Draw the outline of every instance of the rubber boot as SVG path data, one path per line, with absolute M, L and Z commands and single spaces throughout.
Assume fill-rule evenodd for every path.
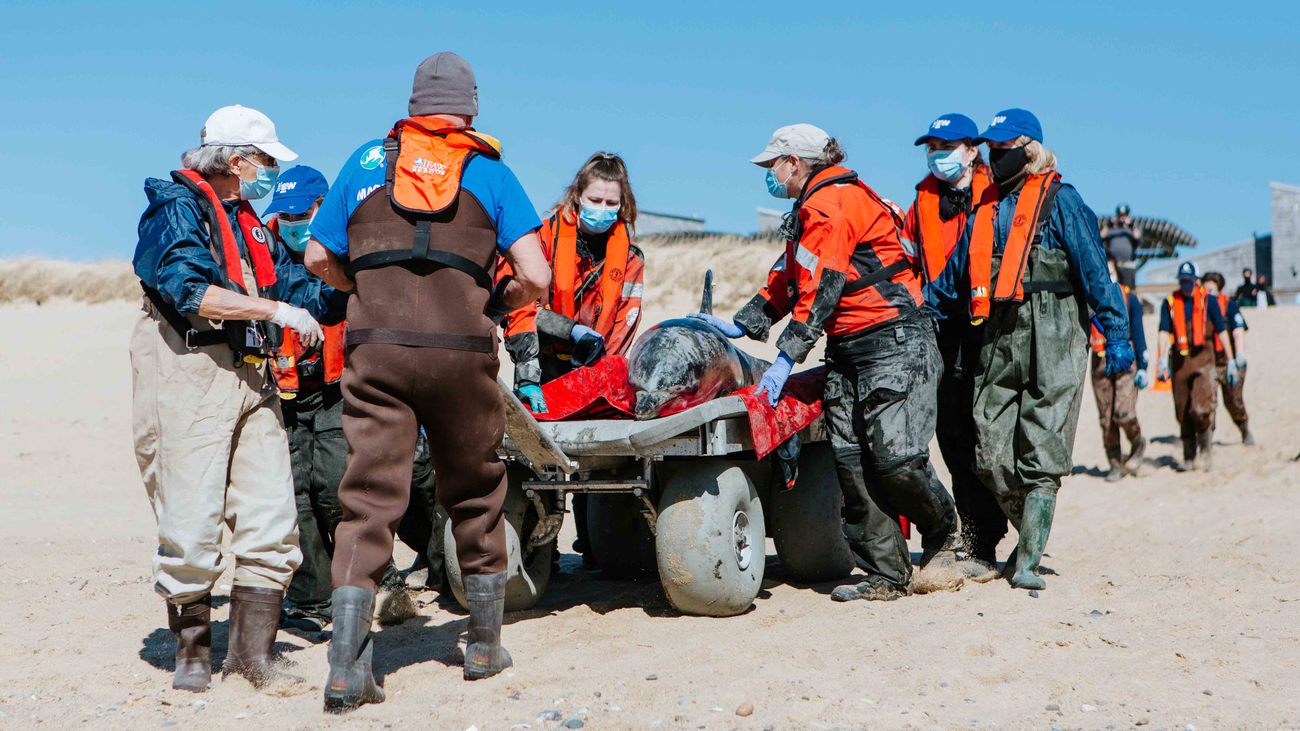
M 1239 426 L 1242 437 L 1242 442 L 1244 446 L 1255 446 L 1256 442 L 1249 428 L 1247 423 L 1244 423 Z
M 918 569 L 913 578 L 913 589 L 915 593 L 922 594 L 940 591 L 955 591 L 962 587 L 967 576 L 967 571 L 958 565 L 957 549 L 961 542 L 958 535 L 955 531 L 947 537 L 942 545 L 936 548 L 923 548 Z
M 1213 430 L 1207 430 L 1197 435 L 1197 443 L 1199 454 L 1197 465 L 1203 471 L 1208 471 L 1212 470 L 1212 456 L 1213 434 Z
M 1121 453 L 1119 447 L 1106 449 L 1109 465 L 1109 470 L 1105 477 L 1105 482 L 1116 482 L 1122 479 L 1125 473 L 1123 467 L 1120 457 Z
M 333 635 L 328 650 L 329 672 L 324 693 L 324 711 L 339 714 L 354 710 L 365 703 L 382 703 L 386 696 L 373 677 L 373 643 L 370 633 L 374 609 L 375 595 L 364 588 L 345 586 L 335 589 L 332 595 L 333 615 Z
M 177 642 L 175 657 L 175 672 L 172 685 L 174 689 L 198 692 L 207 691 L 211 680 L 211 596 L 207 595 L 195 602 L 177 605 L 168 602 L 168 625 Z
M 1045 589 L 1045 582 L 1038 574 L 1039 564 L 1049 536 L 1053 518 L 1056 499 L 1055 492 L 1042 488 L 1037 488 L 1030 491 L 1025 500 L 1024 511 L 1019 530 L 1019 538 L 1016 550 L 1016 563 L 1010 582 L 1013 587 L 1025 589 Z
M 259 587 L 233 586 L 231 594 L 228 649 L 223 668 L 223 678 L 232 674 L 243 676 L 256 688 L 261 688 L 268 684 L 277 674 L 272 665 L 272 650 L 278 628 L 280 609 L 284 594 L 283 590 Z
M 911 594 L 910 587 L 899 587 L 891 583 L 885 578 L 877 576 L 869 576 L 866 580 L 855 585 L 836 587 L 831 594 L 832 601 L 845 602 L 858 600 L 877 601 L 892 601 Z
M 464 586 L 469 611 L 468 634 L 463 677 L 467 680 L 483 679 L 497 674 L 514 664 L 509 652 L 501 646 L 501 628 L 503 619 L 505 590 L 507 579 L 506 571 L 492 574 L 472 574 L 464 577 Z
M 1147 441 L 1144 436 L 1139 435 L 1136 439 L 1131 442 L 1129 455 L 1124 459 L 1123 466 L 1124 470 L 1131 474 L 1136 475 L 1141 463 L 1147 445 Z
M 1183 460 L 1176 467 L 1177 471 L 1182 472 L 1187 472 L 1191 471 L 1195 468 L 1197 452 L 1197 438 L 1182 438 L 1183 452 Z

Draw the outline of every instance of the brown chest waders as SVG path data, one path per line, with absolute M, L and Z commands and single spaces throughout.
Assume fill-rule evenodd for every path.
M 338 493 L 345 517 L 338 529 L 332 570 L 334 587 L 355 586 L 374 592 L 392 553 L 394 532 L 407 507 L 418 431 L 425 428 L 432 463 L 438 476 L 437 499 L 449 513 L 461 568 L 466 575 L 501 572 L 507 565 L 502 507 L 505 491 L 505 470 L 495 451 L 504 433 L 504 408 L 498 391 L 495 325 L 484 313 L 490 293 L 474 270 L 491 271 L 496 257 L 496 233 L 491 221 L 475 197 L 461 189 L 457 202 L 442 213 L 416 216 L 395 209 L 384 189 L 378 189 L 354 212 L 348 228 L 351 261 L 355 266 L 407 247 L 426 250 L 431 256 L 391 260 L 355 271 L 356 291 L 349 303 L 347 366 L 343 380 L 344 408 L 343 429 L 349 444 L 348 466 Z

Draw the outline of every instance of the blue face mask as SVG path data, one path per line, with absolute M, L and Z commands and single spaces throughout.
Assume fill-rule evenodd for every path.
M 579 218 L 584 227 L 589 231 L 595 233 L 603 233 L 611 228 L 618 219 L 619 207 L 604 207 L 598 208 L 582 204 L 580 208 Z
M 303 252 L 310 237 L 310 219 L 298 221 L 289 221 L 280 219 L 278 225 L 278 233 L 290 249 L 297 252 Z
M 938 150 L 927 153 L 927 165 L 932 174 L 941 181 L 952 183 L 958 181 L 965 174 L 967 167 L 964 159 L 964 149 L 959 148 L 951 150 Z
M 775 164 L 768 169 L 765 177 L 765 181 L 769 194 L 774 197 L 784 199 L 789 197 L 785 182 L 779 181 L 775 173 Z
M 252 181 L 240 180 L 240 195 L 243 200 L 253 200 L 263 198 L 272 191 L 278 178 L 280 171 L 279 166 L 263 166 L 244 158 L 248 162 L 257 168 L 256 178 Z

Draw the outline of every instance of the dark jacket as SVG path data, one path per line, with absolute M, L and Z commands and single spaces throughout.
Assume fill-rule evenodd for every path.
M 149 202 L 138 226 L 139 239 L 133 258 L 134 271 L 145 285 L 155 290 L 181 313 L 196 313 L 209 285 L 226 286 L 224 274 L 209 250 L 210 238 L 202 209 L 196 195 L 183 186 L 169 180 L 150 178 L 145 181 L 144 190 Z M 286 247 L 275 242 L 270 247 L 276 270 L 276 282 L 262 291 L 262 296 L 306 309 L 313 317 L 327 324 L 340 321 L 345 315 L 347 293 L 334 290 L 292 260 Z M 234 203 L 223 203 L 241 253 L 248 254 Z

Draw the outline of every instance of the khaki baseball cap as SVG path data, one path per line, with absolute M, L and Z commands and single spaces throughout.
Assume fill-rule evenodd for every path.
M 209 116 L 201 133 L 201 145 L 206 146 L 240 146 L 251 145 L 281 162 L 291 162 L 297 159 L 298 154 L 279 142 L 273 122 L 264 114 L 259 111 L 239 105 L 230 105 L 218 109 Z
M 771 161 L 784 156 L 795 156 L 806 159 L 815 159 L 821 156 L 830 137 L 825 131 L 811 124 L 801 123 L 782 127 L 776 130 L 768 144 L 760 154 L 751 159 L 752 163 L 766 167 Z

